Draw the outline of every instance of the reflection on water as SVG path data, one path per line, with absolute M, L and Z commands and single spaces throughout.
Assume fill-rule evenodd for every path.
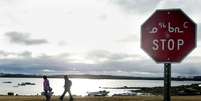
M 72 91 L 73 95 L 80 95 L 84 96 L 88 94 L 86 93 L 89 92 L 103 90 L 102 87 L 121 87 L 125 86 L 132 87 L 146 87 L 163 86 L 163 81 L 161 80 L 125 80 L 101 79 L 71 79 L 72 81 Z M 24 95 L 35 95 L 40 94 L 43 90 L 42 86 L 43 80 L 42 78 L 0 78 L 0 94 L 5 95 L 7 95 L 8 92 L 14 92 L 15 94 Z M 61 95 L 64 89 L 63 88 L 64 82 L 63 78 L 49 78 L 50 84 L 53 89 L 54 93 L 54 95 Z M 201 82 L 191 81 L 172 81 L 172 86 L 183 85 L 191 84 L 194 83 L 199 83 Z M 115 93 L 122 93 L 128 91 L 125 89 L 106 89 L 110 91 L 109 95 L 113 95 Z M 35 85 L 17 86 L 20 83 L 22 83 L 23 82 L 29 82 L 37 84 Z M 5 81 L 10 81 L 13 83 L 4 83 L 2 82 L 7 82 Z

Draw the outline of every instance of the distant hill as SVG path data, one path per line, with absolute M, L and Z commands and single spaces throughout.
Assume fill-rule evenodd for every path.
M 163 80 L 163 77 L 141 77 L 125 76 L 121 76 L 105 75 L 94 75 L 88 74 L 84 74 L 82 75 L 69 75 L 70 78 L 77 78 L 92 79 L 118 79 L 133 80 Z M 20 74 L 12 74 L 4 73 L 0 73 L 0 77 L 13 78 L 42 78 L 42 75 L 36 75 Z M 172 80 L 177 81 L 201 81 L 201 76 L 187 77 L 182 77 L 178 76 L 180 77 L 172 77 Z M 48 75 L 49 78 L 63 78 L 63 75 Z

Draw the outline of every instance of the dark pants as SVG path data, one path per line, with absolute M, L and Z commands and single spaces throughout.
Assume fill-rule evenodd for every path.
M 60 98 L 62 101 L 64 97 L 67 92 L 69 93 L 69 97 L 70 97 L 69 101 L 73 101 L 73 97 L 72 97 L 70 89 L 65 89 L 63 93 Z
M 48 91 L 45 91 L 45 93 L 46 101 L 50 101 L 51 97 L 49 93 L 48 95 Z

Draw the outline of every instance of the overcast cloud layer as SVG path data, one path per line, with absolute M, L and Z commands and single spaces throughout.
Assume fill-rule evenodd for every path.
M 197 48 L 179 64 L 173 64 L 172 69 L 173 76 L 188 76 L 201 75 L 201 53 L 200 55 L 201 47 L 200 37 L 201 27 L 201 15 L 200 11 L 201 7 L 201 0 L 63 0 L 59 1 L 55 0 L 43 0 L 39 1 L 33 0 L 1 0 L 0 3 L 0 60 L 0 72 L 5 73 L 15 73 L 38 74 L 95 74 L 118 75 L 141 76 L 163 76 L 163 64 L 156 64 L 140 47 L 140 25 L 157 9 L 179 8 L 183 10 L 191 19 L 197 23 Z
M 47 43 L 47 40 L 43 39 L 32 39 L 30 38 L 30 34 L 28 33 L 12 32 L 8 32 L 4 35 L 6 35 L 11 43 L 19 44 L 30 45 L 36 45 L 43 44 Z

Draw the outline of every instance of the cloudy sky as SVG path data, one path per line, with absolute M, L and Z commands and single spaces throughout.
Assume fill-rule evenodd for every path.
M 201 15 L 200 11 L 201 7 L 201 0 L 0 0 L 0 73 L 15 73 L 38 74 L 97 74 L 118 75 L 141 76 L 163 76 L 163 64 L 156 64 L 140 47 L 140 26 L 156 9 L 179 8 L 183 10 L 193 21 L 197 23 L 197 48 L 190 54 L 179 64 L 172 64 L 172 76 L 186 76 L 201 75 L 201 53 L 200 55 L 201 47 L 200 37 L 201 27 Z

